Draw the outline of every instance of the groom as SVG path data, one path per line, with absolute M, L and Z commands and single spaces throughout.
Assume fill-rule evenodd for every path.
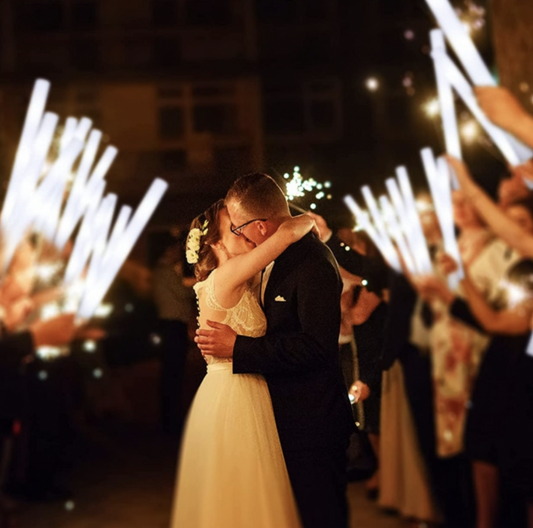
M 353 427 L 352 415 L 339 364 L 338 343 L 340 324 L 340 297 L 342 286 L 336 262 L 329 249 L 313 234 L 309 233 L 279 256 L 262 274 L 260 288 L 260 301 L 267 318 L 268 328 L 266 336 L 254 338 L 237 335 L 229 326 L 218 323 L 209 323 L 213 330 L 198 330 L 196 340 L 203 354 L 221 357 L 233 357 L 234 374 L 255 373 L 264 375 L 269 387 L 279 435 L 288 471 L 304 528 L 347 528 L 348 512 L 346 498 L 346 450 Z M 268 239 L 290 215 L 287 201 L 281 189 L 271 177 L 259 172 L 240 177 L 225 196 L 234 236 L 243 236 L 258 245 Z

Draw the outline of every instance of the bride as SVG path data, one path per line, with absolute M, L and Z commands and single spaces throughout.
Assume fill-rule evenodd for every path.
M 233 375 L 231 361 L 207 357 L 207 374 L 199 388 L 190 410 L 183 439 L 170 528 L 299 528 L 300 522 L 284 460 L 267 385 L 262 376 L 250 374 Z M 265 334 L 267 322 L 258 302 L 256 276 L 287 248 L 314 228 L 314 222 L 307 214 L 285 221 L 273 236 L 257 247 L 243 236 L 235 236 L 224 202 L 220 200 L 192 222 L 187 245 L 187 260 L 195 265 L 195 274 L 199 282 L 195 286 L 199 307 L 199 325 L 206 328 L 208 320 L 227 324 L 240 335 L 258 337 Z

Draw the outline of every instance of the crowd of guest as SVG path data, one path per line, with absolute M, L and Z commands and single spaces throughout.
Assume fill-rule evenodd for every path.
M 29 502 L 62 502 L 66 504 L 73 500 L 76 490 L 71 490 L 68 468 L 74 464 L 73 455 L 77 437 L 95 422 L 112 418 L 128 419 L 128 403 L 115 372 L 146 360 L 159 361 L 159 415 L 162 431 L 178 436 L 185 411 L 179 404 L 186 350 L 190 340 L 189 324 L 194 321 L 194 300 L 190 280 L 183 276 L 184 257 L 179 233 L 151 233 L 149 237 L 149 267 L 130 260 L 124 264 L 102 306 L 103 312 L 98 314 L 88 323 L 81 325 L 69 306 L 69 291 L 64 288 L 61 281 L 68 258 L 68 249 L 62 254 L 35 236 L 28 237 L 18 248 L 7 268 L 0 286 L 0 528 L 10 528 L 17 525 L 21 506 Z
M 384 508 L 414 521 L 451 528 L 533 527 L 533 355 L 526 354 L 533 316 L 533 159 L 510 169 L 508 175 L 500 181 L 496 202 L 475 182 L 463 161 L 448 159 L 461 187 L 453 192 L 453 210 L 461 262 L 456 262 L 444 252 L 441 231 L 430 195 L 418 195 L 419 215 L 432 260 L 434 274 L 422 277 L 391 270 L 366 233 L 346 227 L 332 231 L 323 217 L 312 213 L 324 242 L 330 247 L 340 266 L 344 287 L 341 299 L 342 317 L 339 339 L 341 364 L 357 427 L 349 449 L 348 476 L 366 479 L 367 496 Z M 86 340 L 103 340 L 106 364 L 120 363 L 120 348 L 127 348 L 128 361 L 147 350 L 146 336 L 156 337 L 161 364 L 160 393 L 161 426 L 165 432 L 179 435 L 184 417 L 179 398 L 184 375 L 186 352 L 191 343 L 191 322 L 195 318 L 192 284 L 183 263 L 183 241 L 167 233 L 153 239 L 151 271 L 142 281 L 132 267 L 125 266 L 114 287 L 124 308 L 109 336 L 102 328 L 76 326 L 73 314 L 45 315 L 47 305 L 65 302 L 64 293 L 52 280 L 39 277 L 39 264 L 66 260 L 39 241 L 30 238 L 17 250 L 0 285 L 0 515 L 6 527 L 12 505 L 9 497 L 22 494 L 28 501 L 68 497 L 57 478 L 71 430 L 76 400 L 80 400 L 77 365 L 68 352 Z M 478 101 L 491 121 L 533 148 L 533 120 L 505 88 L 483 88 L 477 90 Z M 128 319 L 129 297 L 149 298 L 147 311 L 135 321 L 133 333 L 115 331 Z M 60 351 L 52 362 L 36 352 L 43 349 Z M 453 281 L 458 270 L 465 272 L 461 281 Z M 44 375 L 55 383 L 40 384 Z
M 431 196 L 418 196 L 419 214 L 434 268 L 431 276 L 412 276 L 406 269 L 400 274 L 387 267 L 364 232 L 340 229 L 334 234 L 324 218 L 313 214 L 323 238 L 337 258 L 345 285 L 342 300 L 341 359 L 359 430 L 355 435 L 349 466 L 355 466 L 364 453 L 361 435 L 367 435 L 375 455 L 374 475 L 366 474 L 369 496 L 377 499 L 379 505 L 413 521 L 453 528 L 533 527 L 533 355 L 526 353 L 533 320 L 533 159 L 512 168 L 499 184 L 496 202 L 473 179 L 466 165 L 457 159 L 447 158 L 460 186 L 453 193 L 453 211 L 461 262 L 457 262 L 444 252 L 442 237 Z M 476 95 L 488 118 L 533 149 L 533 119 L 504 88 L 479 88 Z M 459 269 L 465 272 L 461 281 L 455 280 Z

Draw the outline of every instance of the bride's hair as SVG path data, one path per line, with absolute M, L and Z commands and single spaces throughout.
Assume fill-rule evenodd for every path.
M 194 267 L 195 275 L 198 281 L 204 281 L 209 275 L 218 265 L 218 260 L 211 246 L 217 243 L 221 238 L 219 223 L 219 218 L 220 212 L 224 207 L 224 200 L 220 199 L 212 205 L 203 213 L 194 219 L 191 224 L 190 230 L 199 229 L 203 234 L 200 238 L 198 253 L 198 259 Z

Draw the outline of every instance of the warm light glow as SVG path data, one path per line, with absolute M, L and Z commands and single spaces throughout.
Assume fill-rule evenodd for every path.
M 424 105 L 424 112 L 425 112 L 427 116 L 432 118 L 437 116 L 440 112 L 440 108 L 439 101 L 435 98 L 430 100 Z
M 472 120 L 462 124 L 460 129 L 461 135 L 465 141 L 470 143 L 474 141 L 479 135 L 480 131 L 477 122 Z
M 35 272 L 38 279 L 42 282 L 49 282 L 54 276 L 60 270 L 62 266 L 62 262 L 42 264 L 36 266 Z
M 370 77 L 365 81 L 365 85 L 368 90 L 371 91 L 377 91 L 379 88 L 379 81 L 374 77 Z
M 94 314 L 94 317 L 99 318 L 104 318 L 108 317 L 112 313 L 114 308 L 112 304 L 108 303 L 106 304 L 101 304 L 96 310 Z
M 83 343 L 83 350 L 90 353 L 95 351 L 97 347 L 96 342 L 93 340 L 88 340 Z

